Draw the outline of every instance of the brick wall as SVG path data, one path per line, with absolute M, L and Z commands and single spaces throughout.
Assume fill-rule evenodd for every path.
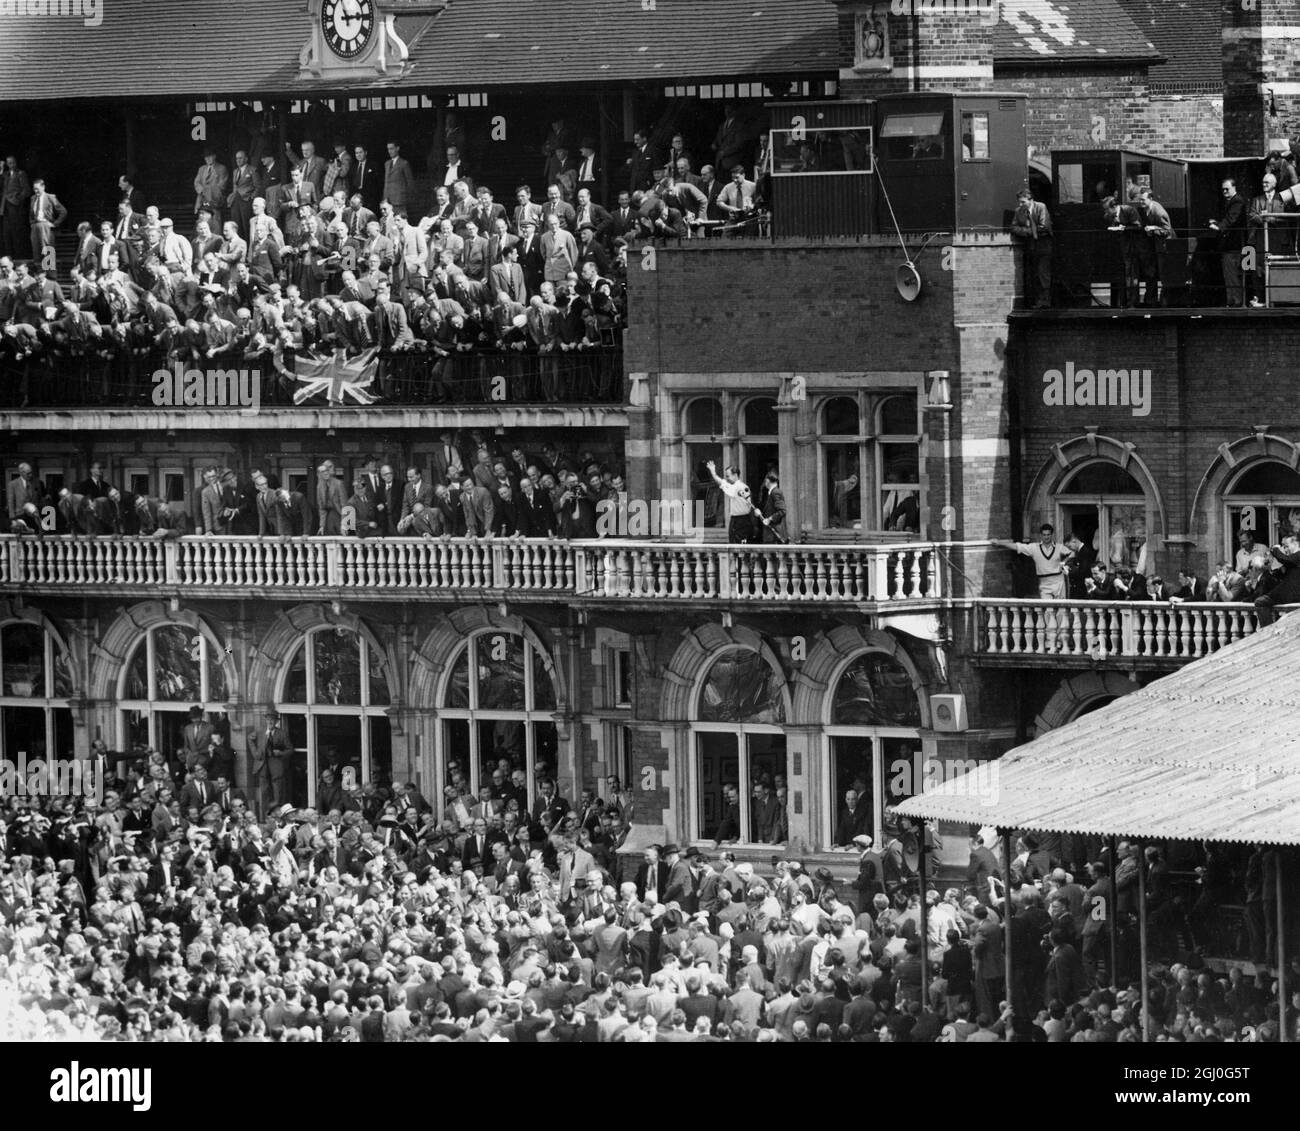
M 960 90 L 989 89 L 993 84 L 993 56 L 990 30 L 979 17 L 952 14 L 920 15 L 917 20 L 915 37 L 911 16 L 892 16 L 888 18 L 889 48 L 894 68 L 889 72 L 853 71 L 855 24 L 853 12 L 841 9 L 838 22 L 841 72 L 840 97 L 859 98 L 912 89 L 912 67 L 918 67 L 922 87 L 928 89 Z
M 1293 443 L 1300 440 L 1300 414 L 1296 407 L 1292 359 L 1300 349 L 1300 327 L 1287 315 L 1235 318 L 1208 316 L 1147 321 L 1104 319 L 1034 321 L 1019 319 L 1013 324 L 1010 375 L 1020 403 L 1025 493 L 1037 471 L 1053 466 L 1052 446 L 1083 435 L 1089 429 L 1132 445 L 1134 453 L 1146 464 L 1164 505 L 1167 534 L 1187 534 L 1193 541 L 1156 550 L 1154 569 L 1168 571 L 1188 559 L 1202 572 L 1222 554 L 1221 501 L 1205 491 L 1194 513 L 1192 507 L 1203 478 L 1215 466 L 1220 446 L 1243 440 L 1260 427 Z M 1152 377 L 1151 413 L 1135 417 L 1130 407 L 1049 406 L 1044 403 L 1044 372 L 1064 369 L 1068 361 L 1078 368 L 1150 368 Z M 1024 523 L 1035 524 L 1048 514 L 1026 513 Z
M 1269 87 L 1289 83 L 1293 92 L 1300 77 L 1300 42 L 1285 32 L 1300 24 L 1300 0 L 1252 0 L 1248 5 L 1238 0 L 1223 0 L 1224 147 L 1229 155 L 1260 154 L 1271 137 L 1300 137 L 1300 94 L 1275 92 L 1270 102 Z

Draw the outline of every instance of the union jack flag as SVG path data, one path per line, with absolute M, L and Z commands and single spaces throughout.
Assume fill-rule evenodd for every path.
M 282 373 L 300 384 L 293 397 L 294 404 L 299 405 L 323 393 L 329 405 L 344 405 L 349 397 L 359 405 L 374 404 L 379 398 L 370 392 L 378 367 L 377 349 L 370 349 L 349 360 L 344 349 L 338 348 L 327 358 L 317 358 L 310 355 L 298 354 L 294 360 L 294 372 L 279 366 Z

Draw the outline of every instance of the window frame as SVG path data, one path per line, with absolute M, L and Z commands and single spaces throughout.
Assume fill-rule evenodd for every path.
M 128 650 L 117 679 L 117 750 L 129 751 L 130 714 L 139 712 L 145 715 L 148 749 L 160 750 L 160 714 L 187 715 L 191 706 L 199 705 L 205 714 L 227 714 L 233 685 L 232 675 L 221 658 L 223 651 L 221 644 L 206 628 L 189 625 L 176 621 L 164 621 L 148 626 Z M 200 697 L 188 700 L 162 700 L 157 695 L 158 662 L 156 655 L 155 634 L 160 630 L 173 627 L 183 629 L 192 639 L 199 637 L 203 644 L 198 661 L 200 672 Z M 146 648 L 146 699 L 136 699 L 127 697 L 127 681 L 141 645 Z M 227 700 L 212 699 L 212 663 L 221 667 L 226 686 Z
M 315 722 L 318 717 L 356 717 L 360 722 L 360 781 L 367 782 L 373 780 L 374 767 L 370 720 L 376 718 L 389 719 L 393 695 L 393 682 L 386 655 L 381 648 L 378 662 L 389 689 L 390 704 L 371 703 L 371 646 L 366 633 L 341 625 L 326 624 L 310 627 L 294 643 L 276 681 L 274 702 L 282 718 L 301 717 L 305 719 L 306 749 L 295 747 L 295 752 L 307 755 L 308 805 L 315 806 L 321 770 Z M 358 703 L 334 704 L 317 702 L 315 680 L 315 638 L 342 629 L 357 638 L 358 646 L 360 687 Z M 300 652 L 304 661 L 304 702 L 297 703 L 287 700 L 288 683 Z
M 73 667 L 70 654 L 64 643 L 50 625 L 43 620 L 37 621 L 16 617 L 0 620 L 0 755 L 13 763 L 21 752 L 8 750 L 3 722 L 3 712 L 8 708 L 32 710 L 37 709 L 43 711 L 46 752 L 46 758 L 65 759 L 73 756 L 73 750 L 62 751 L 57 748 L 58 729 L 55 720 L 56 711 L 66 711 L 70 730 L 73 723 L 71 704 L 77 693 L 73 681 Z M 4 631 L 16 626 L 33 628 L 41 633 L 43 641 L 42 672 L 46 694 L 39 696 L 9 695 L 2 679 L 4 660 L 3 637 Z M 56 652 L 62 654 L 67 668 L 70 694 L 66 697 L 50 694 L 56 688 L 55 677 Z M 27 751 L 28 757 L 33 756 L 34 752 Z
M 470 790 L 475 801 L 482 784 L 483 753 L 479 739 L 478 724 L 482 722 L 518 722 L 523 726 L 525 742 L 525 767 L 529 810 L 536 800 L 535 774 L 537 757 L 535 728 L 537 724 L 557 725 L 557 765 L 553 768 L 558 787 L 558 726 L 556 720 L 560 692 L 553 675 L 554 659 L 535 644 L 527 633 L 498 627 L 485 627 L 471 632 L 449 657 L 438 684 L 434 748 L 434 777 L 441 811 L 445 804 L 445 790 L 448 785 L 447 768 L 449 757 L 446 722 L 454 720 L 468 722 L 469 748 L 467 756 Z M 449 706 L 447 700 L 455 670 L 464 654 L 470 676 L 477 670 L 478 640 L 498 635 L 518 637 L 523 649 L 523 667 L 525 680 L 524 709 L 518 710 L 478 706 L 479 691 L 477 678 L 470 678 L 467 683 L 468 707 Z M 550 679 L 555 707 L 541 708 L 536 705 L 536 661 L 540 656 L 542 672 Z

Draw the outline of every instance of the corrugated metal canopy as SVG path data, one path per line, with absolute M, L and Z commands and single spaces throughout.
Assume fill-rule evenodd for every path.
M 1274 625 L 1012 751 L 977 771 L 961 775 L 898 806 L 899 813 L 1008 828 L 1169 839 L 1300 845 L 1300 611 Z

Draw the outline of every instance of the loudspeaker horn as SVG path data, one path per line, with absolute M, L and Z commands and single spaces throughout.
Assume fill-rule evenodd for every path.
M 901 298 L 908 302 L 914 302 L 922 292 L 922 279 L 912 262 L 908 261 L 898 267 L 896 271 L 895 280 L 896 288 Z

